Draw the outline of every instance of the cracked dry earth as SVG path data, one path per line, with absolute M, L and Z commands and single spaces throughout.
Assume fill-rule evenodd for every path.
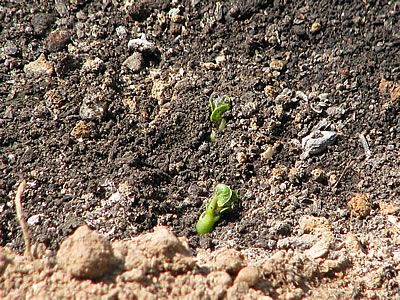
M 0 299 L 372 299 L 400 299 L 400 3 L 396 1 L 340 1 L 234 0 L 230 1 L 166 0 L 49 0 L 33 1 L 5 0 L 0 5 Z M 213 232 L 199 237 L 194 227 L 217 183 L 225 183 L 238 192 L 239 198 L 232 211 L 222 217 Z M 227 122 L 213 143 L 209 140 L 215 125 L 210 122 L 209 97 L 230 96 L 232 108 L 223 115 Z M 13 201 L 18 185 L 24 178 L 28 183 L 21 202 L 30 232 L 31 248 L 24 256 L 25 244 Z

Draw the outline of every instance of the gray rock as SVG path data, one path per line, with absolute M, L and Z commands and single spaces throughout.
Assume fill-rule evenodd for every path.
M 79 114 L 82 119 L 87 120 L 100 120 L 105 115 L 107 108 L 107 102 L 98 95 L 88 94 L 84 98 L 80 108 Z
M 304 151 L 299 158 L 303 159 L 307 158 L 311 155 L 318 154 L 322 152 L 330 145 L 334 143 L 336 139 L 338 134 L 333 131 L 321 131 L 317 130 L 302 139 L 302 147 Z
M 143 37 L 138 39 L 133 39 L 129 40 L 128 44 L 128 48 L 139 52 L 149 52 L 153 53 L 157 52 L 157 49 L 153 42 L 150 42 Z
M 54 21 L 55 19 L 53 14 L 40 13 L 36 13 L 32 18 L 31 23 L 33 27 L 34 31 L 35 34 L 40 35 L 44 33 L 50 26 Z
M 3 54 L 9 56 L 13 56 L 17 55 L 20 51 L 20 49 L 11 41 L 7 41 L 3 49 Z
M 292 98 L 293 91 L 287 88 L 286 88 L 275 98 L 275 102 L 276 104 L 280 104 L 282 105 L 290 102 Z

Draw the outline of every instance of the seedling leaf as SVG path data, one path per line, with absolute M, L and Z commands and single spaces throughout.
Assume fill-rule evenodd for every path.
M 222 116 L 223 114 L 231 109 L 230 99 L 227 95 L 222 97 L 215 97 L 217 98 L 210 97 L 209 101 L 210 111 L 211 112 L 210 116 L 210 120 L 218 126 L 218 131 L 222 131 L 225 127 L 226 125 L 226 121 Z M 213 141 L 217 140 L 216 139 L 217 133 L 214 129 L 210 136 L 210 140 Z
M 238 198 L 238 194 L 234 191 L 228 186 L 224 184 L 217 184 L 214 193 L 207 203 L 206 209 L 201 215 L 196 225 L 196 229 L 199 234 L 205 234 L 211 232 L 214 228 L 215 224 L 220 218 L 222 213 L 231 210 L 233 207 L 234 203 Z
M 212 112 L 210 118 L 210 120 L 218 125 L 221 123 L 222 115 L 225 112 L 230 110 L 230 105 L 229 103 L 225 103 L 217 106 Z

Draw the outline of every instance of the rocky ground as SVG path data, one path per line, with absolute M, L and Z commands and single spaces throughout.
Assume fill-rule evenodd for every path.
M 400 3 L 395 1 L 228 1 L 94 0 L 14 1 L 0 3 L 0 291 L 4 299 L 88 298 L 121 299 L 140 298 L 269 299 L 400 298 L 400 212 Z M 232 211 L 224 214 L 212 233 L 198 236 L 195 225 L 217 183 L 225 183 L 238 192 L 239 198 Z M 21 202 L 30 232 L 33 254 L 20 255 L 26 248 L 14 204 L 15 191 L 24 178 L 28 183 Z M 210 119 L 209 99 L 225 95 L 230 97 L 231 109 L 223 114 L 227 124 L 210 142 L 210 135 L 217 127 Z

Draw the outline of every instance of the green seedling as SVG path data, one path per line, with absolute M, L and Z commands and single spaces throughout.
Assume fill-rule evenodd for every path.
M 211 114 L 210 116 L 210 120 L 217 125 L 218 131 L 222 131 L 225 127 L 226 125 L 226 121 L 227 120 L 222 117 L 223 114 L 231 109 L 230 98 L 231 97 L 226 96 L 222 96 L 224 97 L 218 97 L 216 98 L 210 97 L 209 102 L 210 110 Z M 210 135 L 210 139 L 211 141 L 215 141 L 217 133 L 217 131 L 213 129 L 211 134 Z
M 196 225 L 196 229 L 198 234 L 202 235 L 203 234 L 209 233 L 213 230 L 216 223 L 220 218 L 221 214 L 232 209 L 235 201 L 238 199 L 238 195 L 236 191 L 231 190 L 231 188 L 224 184 L 217 184 L 214 193 L 207 203 L 206 209 L 201 215 Z

